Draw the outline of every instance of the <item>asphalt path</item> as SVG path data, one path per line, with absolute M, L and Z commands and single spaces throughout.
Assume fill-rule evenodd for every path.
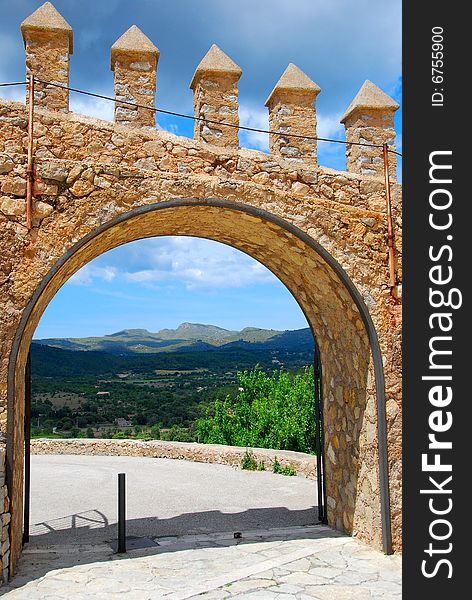
M 36 544 L 97 543 L 117 539 L 117 474 L 122 472 L 126 473 L 126 494 L 127 536 L 156 537 L 243 531 L 317 524 L 316 493 L 316 482 L 300 477 L 291 477 L 265 472 L 249 472 L 223 465 L 196 463 L 179 460 L 129 457 L 62 455 L 32 455 L 31 460 L 31 503 L 30 540 Z

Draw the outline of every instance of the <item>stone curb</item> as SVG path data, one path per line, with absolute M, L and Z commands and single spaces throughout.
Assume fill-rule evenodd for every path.
M 33 439 L 31 443 L 31 454 L 43 454 L 101 455 L 114 456 L 132 456 L 186 460 L 196 462 L 221 464 L 239 468 L 247 448 L 221 445 L 180 442 L 168 442 L 157 440 L 149 441 L 133 440 L 87 439 Z M 276 457 L 282 466 L 290 465 L 296 470 L 297 474 L 310 479 L 316 479 L 316 456 L 307 454 L 289 451 L 254 448 L 250 449 L 258 463 L 262 462 L 269 471 Z

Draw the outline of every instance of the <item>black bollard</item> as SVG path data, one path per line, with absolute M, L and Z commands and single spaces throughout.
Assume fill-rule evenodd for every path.
M 125 473 L 119 473 L 118 476 L 118 542 L 117 553 L 126 553 L 126 519 L 125 496 Z

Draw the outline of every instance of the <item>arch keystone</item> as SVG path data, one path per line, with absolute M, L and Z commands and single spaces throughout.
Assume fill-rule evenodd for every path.
M 32 73 L 37 79 L 69 87 L 69 68 L 70 56 L 73 52 L 73 30 L 64 18 L 50 2 L 46 2 L 21 23 L 21 27 L 26 53 L 26 72 L 28 77 Z M 53 110 L 68 112 L 69 104 L 69 94 L 68 90 L 37 82 L 35 89 L 35 103 L 39 106 Z
M 155 127 L 155 112 L 138 106 L 133 107 L 128 103 L 154 108 L 155 98 L 157 65 L 160 54 L 159 50 L 153 43 L 136 25 L 132 25 L 111 47 L 111 69 L 114 73 L 115 107 L 115 122 L 123 124 L 130 124 L 140 127 L 144 126 Z
M 270 152 L 275 155 L 287 160 L 298 162 L 307 162 L 312 165 L 317 165 L 317 141 L 301 137 L 290 137 L 284 134 L 306 135 L 308 137 L 316 137 L 316 97 L 322 89 L 298 67 L 292 63 L 290 63 L 274 87 L 265 104 L 269 111 L 269 126 L 270 134 L 269 138 Z
M 394 114 L 400 105 L 371 81 L 366 80 L 342 117 L 340 122 L 345 125 L 347 142 L 371 144 L 380 146 L 387 142 L 391 150 L 395 148 Z M 382 148 L 352 145 L 348 144 L 346 148 L 346 167 L 348 171 L 364 175 L 369 175 L 383 177 L 383 169 Z M 390 154 L 389 158 L 391 165 L 391 178 L 395 180 L 396 158 L 395 154 Z
M 243 70 L 215 44 L 213 44 L 196 69 L 189 87 L 194 90 L 194 115 L 200 119 L 205 119 L 213 123 L 207 123 L 196 119 L 194 133 L 195 139 L 201 141 L 228 148 L 235 149 L 239 148 L 238 135 L 239 118 L 238 113 L 238 82 Z M 228 123 L 235 127 L 219 126 L 219 123 Z

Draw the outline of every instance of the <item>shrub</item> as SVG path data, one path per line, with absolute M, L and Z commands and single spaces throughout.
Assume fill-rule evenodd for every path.
M 283 475 L 288 476 L 295 476 L 297 473 L 295 468 L 290 464 L 282 466 L 280 462 L 278 460 L 276 456 L 272 464 L 272 469 L 274 473 Z
M 76 438 L 80 437 L 80 430 L 76 427 L 72 427 L 70 431 L 70 437 L 72 438 Z
M 241 468 L 245 470 L 260 471 L 265 471 L 266 469 L 265 465 L 263 461 L 257 462 L 257 461 L 252 451 L 248 450 L 247 449 L 241 460 Z
M 169 430 L 160 432 L 160 438 L 165 441 L 193 442 L 195 441 L 195 435 L 192 430 L 177 426 L 178 425 L 173 425 Z
M 316 446 L 315 401 L 313 367 L 306 367 L 302 372 L 292 375 L 284 371 L 275 371 L 271 376 L 265 373 L 257 366 L 252 372 L 237 373 L 239 393 L 234 400 L 228 396 L 223 400 L 217 398 L 208 410 L 205 417 L 197 421 L 197 429 L 199 440 L 204 443 L 212 443 L 251 447 L 258 447 L 314 453 Z
M 241 460 L 241 468 L 244 470 L 253 470 L 251 471 L 257 470 L 258 466 L 257 460 L 255 459 L 254 455 L 251 451 L 247 450 L 246 451 Z
M 149 434 L 151 439 L 153 439 L 157 440 L 161 439 L 161 435 L 160 428 L 161 430 L 160 424 L 156 424 L 151 427 L 150 430 Z

